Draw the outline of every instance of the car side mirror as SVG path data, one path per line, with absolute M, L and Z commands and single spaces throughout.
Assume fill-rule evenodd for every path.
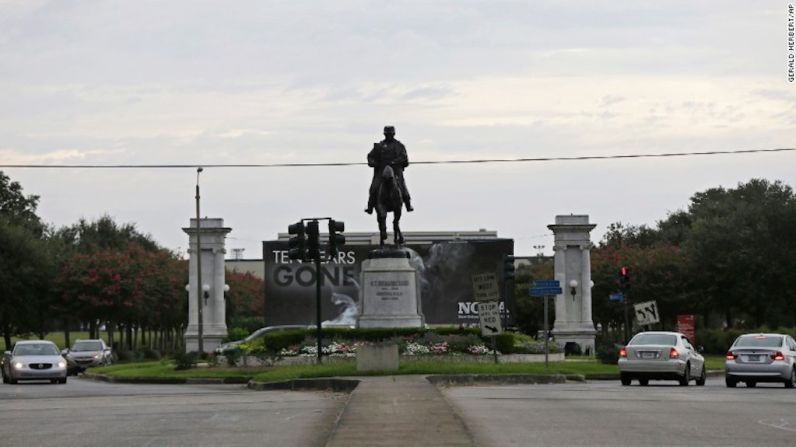
M 9 351 L 4 351 L 4 356 L 10 356 L 11 354 L 11 352 Z
M 704 346 L 701 345 L 697 347 L 697 352 L 701 354 L 703 354 L 705 351 Z
M 69 353 L 69 349 L 67 348 L 62 350 L 61 351 L 61 355 L 65 355 Z

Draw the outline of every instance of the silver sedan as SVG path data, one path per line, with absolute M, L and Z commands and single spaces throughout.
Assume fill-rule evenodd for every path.
M 735 340 L 726 355 L 725 370 L 726 387 L 735 387 L 738 382 L 744 382 L 747 387 L 754 387 L 759 382 L 783 382 L 787 388 L 793 388 L 796 384 L 796 343 L 792 337 L 782 334 L 764 333 L 742 335 Z
M 13 384 L 20 380 L 49 380 L 53 383 L 67 383 L 67 362 L 61 355 L 57 347 L 53 342 L 42 340 L 34 341 L 17 341 L 12 352 L 6 351 L 4 355 L 2 371 L 3 382 Z
M 704 359 L 693 347 L 684 334 L 676 332 L 642 332 L 634 336 L 627 345 L 620 350 L 618 363 L 622 385 L 630 385 L 633 379 L 637 379 L 642 386 L 648 385 L 649 380 L 677 380 L 681 386 L 687 386 L 691 380 L 695 380 L 697 385 L 704 385 L 706 378 Z

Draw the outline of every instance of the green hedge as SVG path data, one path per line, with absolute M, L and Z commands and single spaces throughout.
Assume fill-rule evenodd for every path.
M 464 352 L 469 345 L 477 344 L 479 340 L 487 346 L 492 347 L 492 337 L 481 337 L 479 328 L 444 328 L 422 329 L 418 328 L 362 329 L 338 328 L 323 328 L 322 333 L 324 344 L 331 340 L 344 340 L 374 342 L 411 339 L 428 341 L 436 338 L 447 337 L 451 351 Z M 274 355 L 282 350 L 302 343 L 307 338 L 315 338 L 316 329 L 298 329 L 296 330 L 271 333 L 254 342 L 250 349 Z M 524 334 L 508 332 L 496 337 L 497 349 L 504 354 L 521 353 L 544 353 L 544 344 Z M 550 343 L 549 352 L 558 352 L 558 346 L 554 343 Z M 468 346 L 457 346 L 463 344 Z

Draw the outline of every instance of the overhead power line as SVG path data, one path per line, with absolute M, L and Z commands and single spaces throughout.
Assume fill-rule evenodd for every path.
M 497 163 L 521 163 L 542 162 L 604 160 L 636 159 L 678 157 L 730 155 L 761 153 L 790 152 L 796 151 L 796 148 L 775 148 L 773 149 L 757 149 L 693 152 L 682 152 L 643 154 L 588 155 L 583 156 L 561 157 L 507 158 L 479 159 L 428 160 L 412 161 L 412 165 L 476 164 Z M 248 164 L 135 164 L 0 164 L 0 168 L 34 168 L 57 169 L 179 169 L 188 168 L 193 169 L 198 167 L 209 168 L 274 168 L 364 166 L 368 164 L 364 162 L 325 162 L 323 163 L 272 163 Z

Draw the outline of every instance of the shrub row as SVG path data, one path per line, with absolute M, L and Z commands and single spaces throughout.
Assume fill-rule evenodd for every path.
M 406 328 L 382 329 L 363 329 L 329 328 L 323 330 L 324 339 L 321 343 L 325 345 L 331 340 L 339 340 L 372 342 L 395 341 L 402 343 L 409 339 L 424 344 L 433 344 L 443 342 L 447 342 L 451 350 L 457 352 L 467 352 L 468 347 L 479 344 L 483 344 L 491 348 L 492 344 L 491 338 L 481 338 L 479 329 L 469 328 L 442 328 L 428 329 Z M 274 355 L 283 350 L 302 343 L 308 338 L 315 338 L 315 330 L 305 329 L 291 331 L 277 332 L 265 335 L 260 341 L 249 347 L 250 353 L 262 353 Z M 544 352 L 544 344 L 524 334 L 506 332 L 496 337 L 497 349 L 504 354 L 520 353 L 535 354 Z M 550 343 L 549 348 L 550 352 L 559 352 L 556 343 Z

